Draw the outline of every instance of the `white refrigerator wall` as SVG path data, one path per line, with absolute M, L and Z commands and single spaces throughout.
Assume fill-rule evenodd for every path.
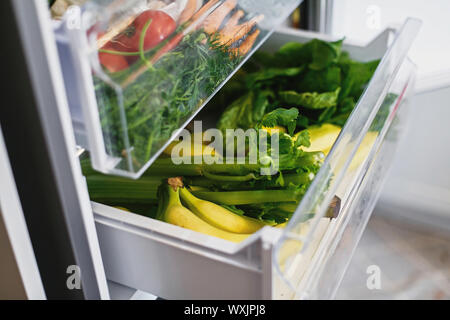
M 450 0 L 434 0 L 430 1 L 416 0 L 338 0 L 332 2 L 331 10 L 332 15 L 327 27 L 328 31 L 335 35 L 344 36 L 353 40 L 365 42 L 367 38 L 373 38 L 379 31 L 387 27 L 401 24 L 408 17 L 415 17 L 423 20 L 423 25 L 417 38 L 409 53 L 410 58 L 418 65 L 419 88 L 423 79 L 440 75 L 445 77 L 445 83 L 450 85 L 450 43 L 449 39 L 450 33 L 450 20 L 448 16 L 450 12 Z

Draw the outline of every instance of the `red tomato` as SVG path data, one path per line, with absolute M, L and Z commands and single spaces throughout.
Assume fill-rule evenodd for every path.
M 139 43 L 142 31 L 147 22 L 151 19 L 151 23 L 145 35 L 144 42 L 144 50 L 146 51 L 151 49 L 157 45 L 175 31 L 176 27 L 176 23 L 173 18 L 164 12 L 156 10 L 147 10 L 140 14 L 126 30 L 113 40 L 115 43 L 120 45 L 125 50 L 131 52 L 135 52 L 139 51 Z
M 99 52 L 99 60 L 102 65 L 110 72 L 112 73 L 120 71 L 125 69 L 129 67 L 129 64 L 125 56 L 109 53 Z M 109 50 L 118 51 L 115 47 L 111 42 L 109 42 L 101 49 Z

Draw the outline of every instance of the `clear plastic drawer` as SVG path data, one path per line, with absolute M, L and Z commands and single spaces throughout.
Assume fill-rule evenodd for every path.
M 301 0 L 173 0 L 169 1 L 145 0 L 89 0 L 81 7 L 69 7 L 59 23 L 55 23 L 55 29 L 72 118 L 78 144 L 89 150 L 94 169 L 106 173 L 134 178 L 138 178 L 167 145 L 247 59 L 267 38 L 273 31 L 299 4 Z

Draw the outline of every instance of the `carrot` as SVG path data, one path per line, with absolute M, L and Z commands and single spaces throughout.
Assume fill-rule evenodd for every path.
M 203 17 L 210 11 L 214 10 L 214 6 L 218 3 L 218 0 L 212 0 L 207 3 L 196 13 L 189 19 L 185 29 L 177 34 L 171 39 L 151 58 L 150 63 L 155 64 L 162 56 L 176 47 L 186 34 L 192 32 Z M 238 26 L 239 21 L 245 13 L 240 9 L 230 18 L 226 26 L 221 32 L 221 40 L 223 43 L 234 42 L 242 38 L 260 21 L 265 17 L 260 15 Z M 205 31 L 211 34 L 217 32 L 224 19 L 233 9 L 237 5 L 237 0 L 227 0 L 214 11 L 204 20 L 203 25 Z M 244 40 L 239 47 L 230 49 L 231 54 L 245 56 L 251 49 L 260 33 L 260 30 L 256 30 Z M 126 87 L 132 83 L 149 68 L 146 64 L 137 70 L 132 74 L 122 83 L 122 87 Z
M 197 7 L 197 1 L 199 0 L 188 0 L 188 1 L 178 20 L 178 24 L 182 24 L 186 22 L 195 14 Z
M 184 30 L 176 35 L 158 51 L 155 55 L 151 60 L 151 63 L 154 64 L 166 53 L 176 47 L 185 35 L 195 30 L 196 25 L 203 16 L 203 15 L 207 14 L 209 10 L 214 10 L 214 6 L 218 3 L 218 0 L 211 0 L 202 7 L 191 19 Z M 122 84 L 123 89 L 132 83 L 141 75 L 148 69 L 148 65 L 144 65 L 135 71 L 128 77 L 125 80 Z
M 201 18 L 203 14 L 204 14 L 218 2 L 218 0 L 209 0 L 198 12 L 193 15 L 191 20 L 194 21 L 195 21 Z
M 225 26 L 221 31 L 221 33 L 228 33 L 231 29 L 237 25 L 238 25 L 239 21 L 244 15 L 244 11 L 242 10 L 238 10 L 238 11 L 234 13 L 232 17 L 228 20 Z
M 252 48 L 256 40 L 260 33 L 260 32 L 259 28 L 247 37 L 239 47 L 230 49 L 230 52 L 234 54 L 236 56 L 245 56 Z
M 206 18 L 203 24 L 204 31 L 210 34 L 213 34 L 218 31 L 219 28 L 225 18 L 234 8 L 237 4 L 237 0 L 227 0 L 221 5 L 210 15 Z
M 237 41 L 242 38 L 251 31 L 251 30 L 257 23 L 261 21 L 264 17 L 263 15 L 258 15 L 260 16 L 255 17 L 250 20 L 239 25 L 229 26 L 228 25 L 220 31 L 219 38 L 219 42 L 222 44 L 231 44 Z

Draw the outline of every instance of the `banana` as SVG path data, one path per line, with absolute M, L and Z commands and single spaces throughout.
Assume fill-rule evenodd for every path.
M 312 127 L 307 129 L 310 135 L 310 140 L 311 144 L 309 148 L 302 147 L 303 150 L 309 152 L 320 151 L 327 155 L 331 149 L 339 134 L 341 130 L 341 128 L 337 126 L 330 124 L 326 123 L 320 126 Z M 299 134 L 298 132 L 294 137 L 296 140 Z
M 378 132 L 367 132 L 367 133 L 360 145 L 350 165 L 348 170 L 351 171 L 356 170 L 367 157 L 373 146 L 378 136 Z
M 181 151 L 176 156 L 184 157 L 184 151 L 190 152 L 190 156 L 194 157 L 196 156 L 209 155 L 214 156 L 215 154 L 215 149 L 209 146 L 195 143 L 196 142 L 189 143 L 182 141 L 180 142 L 174 141 L 169 144 L 169 145 L 163 152 L 165 155 L 172 156 L 172 152 L 176 147 L 177 149 L 175 150 Z
M 176 185 L 164 185 L 163 187 L 166 194 L 166 199 L 160 199 L 160 205 L 164 208 L 160 208 L 159 219 L 172 224 L 188 229 L 233 242 L 240 242 L 247 238 L 250 234 L 239 234 L 228 232 L 213 226 L 204 221 L 182 205 L 180 199 L 180 187 Z
M 216 227 L 229 232 L 243 234 L 248 234 L 253 233 L 265 226 L 266 224 L 261 221 L 248 217 L 240 216 L 212 202 L 199 199 L 194 196 L 185 188 L 181 188 L 180 193 L 182 200 L 193 213 L 208 223 Z
M 118 206 L 114 207 L 120 210 L 129 212 L 131 211 L 126 208 Z

